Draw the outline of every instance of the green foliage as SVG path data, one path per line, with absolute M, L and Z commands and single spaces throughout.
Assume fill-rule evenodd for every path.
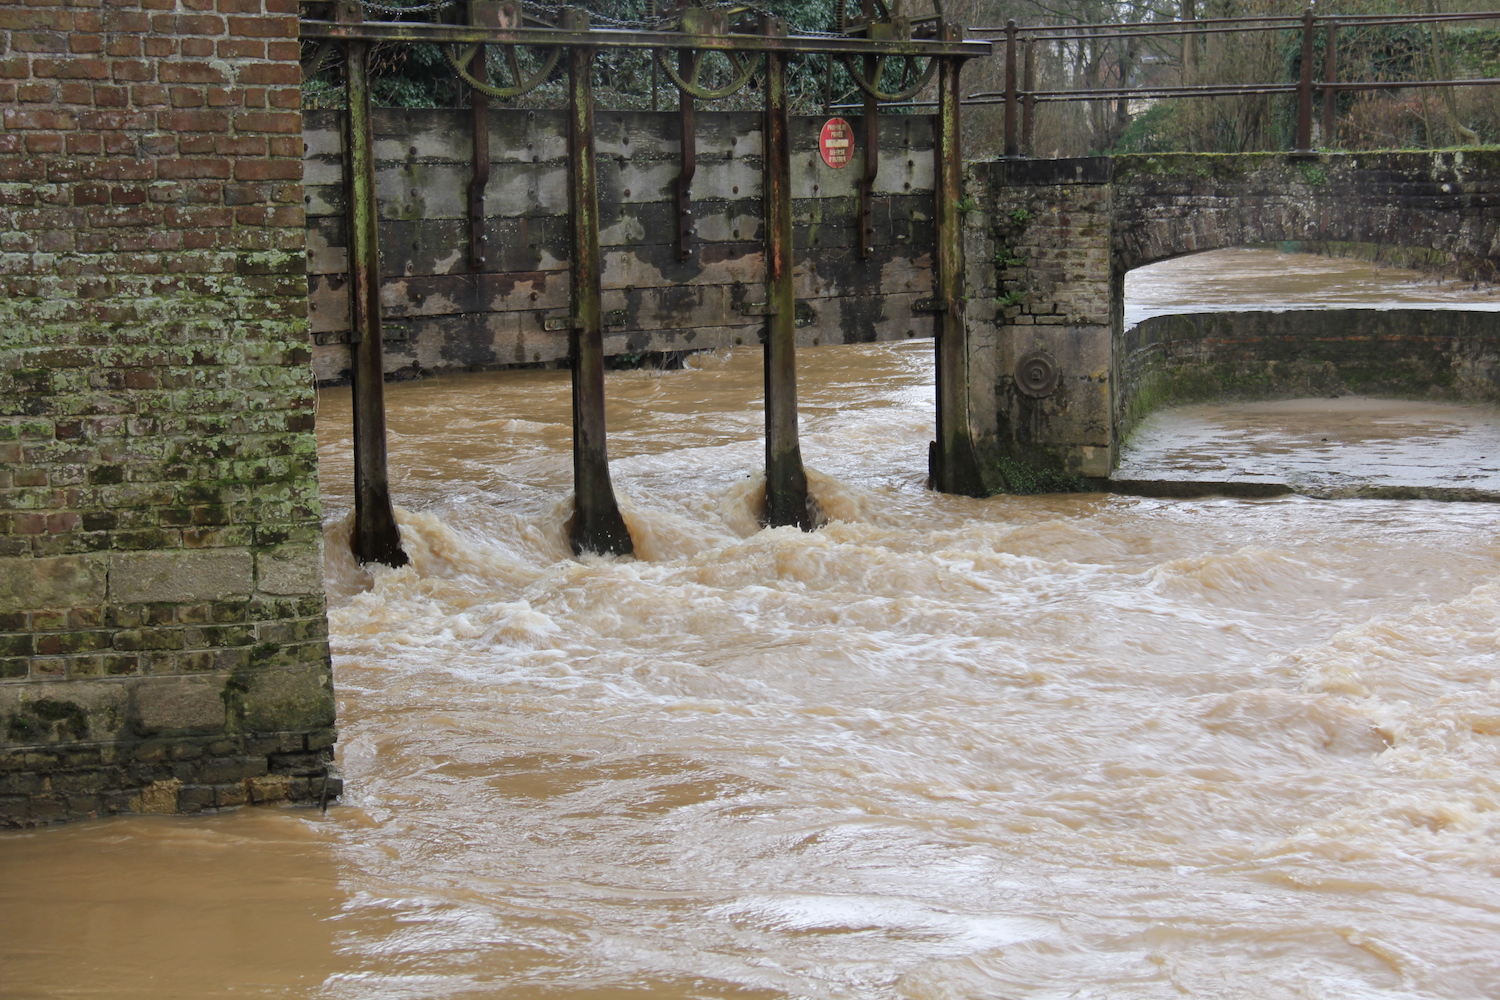
M 1016 226 L 1022 226 L 1029 222 L 1033 216 L 1026 208 L 1019 208 L 1008 214 L 1010 219 Z
M 1159 153 L 1183 150 L 1189 148 L 1189 140 L 1180 113 L 1183 105 L 1177 102 L 1161 101 L 1133 119 L 1113 148 L 1108 151 L 1112 154 L 1137 153 Z
M 955 207 L 958 212 L 965 214 L 976 211 L 980 208 L 976 199 L 971 195 L 966 195 L 955 203 Z
M 997 459 L 996 466 L 1005 485 L 1003 492 L 1014 495 L 1029 495 L 1049 493 L 1068 493 L 1087 492 L 1089 488 L 1085 480 L 1078 476 L 1053 469 L 1039 468 L 1028 465 L 1008 456 Z
M 1026 298 L 1023 292 L 1012 290 L 996 297 L 996 305 L 1001 308 L 1009 308 L 1022 304 Z
M 1302 164 L 1297 168 L 1305 183 L 1312 186 L 1322 185 L 1327 183 L 1326 173 L 1318 166 L 1311 164 Z

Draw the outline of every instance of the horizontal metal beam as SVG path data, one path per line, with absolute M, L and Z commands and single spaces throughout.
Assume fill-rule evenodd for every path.
M 1181 87 L 1143 87 L 1139 88 L 1020 92 L 1019 97 L 1031 96 L 1036 102 L 1111 100 L 1125 98 L 1209 97 L 1290 94 L 1298 92 L 1299 84 L 1288 84 L 1200 85 Z M 1311 88 L 1316 91 L 1366 91 L 1440 87 L 1493 86 L 1500 85 L 1500 78 L 1477 78 L 1473 79 L 1340 82 L 1315 81 Z M 1003 104 L 1006 96 L 1003 91 L 972 93 L 965 100 L 977 104 Z M 857 104 L 836 105 L 834 110 L 858 108 Z M 919 105 L 934 106 L 936 102 L 908 102 Z
M 411 22 L 372 22 L 345 24 L 316 20 L 300 21 L 301 37 L 335 40 L 393 41 L 465 44 L 522 45 L 542 47 L 565 46 L 636 49 L 746 51 L 773 51 L 791 54 L 814 53 L 832 54 L 946 56 L 970 58 L 992 55 L 994 44 L 981 40 L 950 41 L 933 39 L 881 40 L 847 37 L 743 34 L 713 35 L 598 28 L 580 31 L 551 28 L 493 28 Z

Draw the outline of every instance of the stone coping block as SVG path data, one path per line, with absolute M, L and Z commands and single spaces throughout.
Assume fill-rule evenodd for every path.
M 116 603 L 186 603 L 227 599 L 239 596 L 248 596 L 254 589 L 252 553 L 239 549 L 203 549 L 199 550 L 126 552 L 113 555 L 109 575 L 109 599 Z
M 103 555 L 70 555 L 43 558 L 20 557 L 0 558 L 0 611 L 27 611 L 36 609 L 96 606 L 104 602 L 108 576 L 108 557 Z

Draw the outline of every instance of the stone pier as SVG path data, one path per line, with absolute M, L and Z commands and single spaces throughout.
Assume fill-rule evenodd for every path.
M 255 801 L 312 800 L 339 790 L 332 762 L 334 707 L 325 627 L 305 271 L 298 27 L 296 0 L 113 0 L 10 5 L 0 15 L 0 619 L 0 825 L 27 825 L 116 812 L 188 812 Z

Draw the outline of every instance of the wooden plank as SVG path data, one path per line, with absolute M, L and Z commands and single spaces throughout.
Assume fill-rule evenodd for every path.
M 386 221 L 381 226 L 382 267 L 387 275 L 439 274 L 467 270 L 467 222 L 461 219 Z M 564 268 L 567 242 L 566 218 L 561 216 L 489 218 L 486 229 L 491 265 L 494 270 L 536 271 Z M 893 196 L 875 199 L 875 244 L 901 248 L 908 254 L 925 253 L 933 238 L 931 198 L 921 196 Z M 655 261 L 670 237 L 675 214 L 672 204 L 625 206 L 606 218 L 600 241 L 607 248 L 630 248 Z M 856 246 L 857 240 L 854 199 L 808 199 L 796 203 L 794 241 L 799 253 L 822 247 Z M 716 245 L 758 241 L 762 231 L 758 202 L 741 201 L 700 203 L 695 228 L 705 253 Z M 309 220 L 309 273 L 331 273 L 345 270 L 342 221 L 334 217 L 321 217 Z
M 414 159 L 377 163 L 377 191 L 382 219 L 457 218 L 467 215 L 466 190 L 472 171 L 470 163 Z M 566 214 L 566 164 L 494 163 L 486 190 L 487 211 L 499 217 Z M 675 160 L 645 161 L 600 158 L 599 174 L 601 212 L 606 216 L 623 205 L 670 201 L 679 167 Z M 694 201 L 760 200 L 762 171 L 758 157 L 724 159 L 701 155 L 693 184 Z M 838 170 L 828 169 L 816 152 L 808 151 L 793 156 L 792 189 L 794 200 L 855 197 L 861 161 L 857 154 L 850 167 Z M 928 194 L 935 188 L 934 162 L 930 154 L 884 151 L 874 192 L 885 195 Z M 342 214 L 342 168 L 335 159 L 306 159 L 304 166 L 305 209 L 311 217 Z
M 429 372 L 481 369 L 560 362 L 567 360 L 567 334 L 526 327 L 518 314 L 472 314 L 468 316 L 425 317 L 405 325 L 405 340 L 385 342 L 385 371 L 391 374 L 402 370 Z M 865 298 L 833 298 L 819 301 L 817 321 L 797 330 L 798 349 L 931 338 L 935 327 L 931 316 L 910 311 L 920 295 L 890 295 L 880 304 Z M 725 349 L 757 345 L 764 328 L 763 320 L 748 318 L 744 324 L 703 326 L 694 328 L 629 331 L 606 330 L 604 346 L 606 357 L 654 352 Z M 313 373 L 320 383 L 348 379 L 349 347 L 341 343 L 313 347 Z
M 509 313 L 523 316 L 523 323 L 540 329 L 548 318 L 565 318 L 568 307 L 567 271 L 494 274 L 461 273 L 393 279 L 382 284 L 382 321 L 391 324 L 427 318 L 471 314 Z M 673 282 L 658 274 L 656 284 L 617 284 L 604 288 L 603 310 L 611 314 L 610 326 L 614 331 L 692 329 L 701 326 L 735 325 L 742 303 L 764 301 L 762 259 L 758 252 L 738 258 L 733 265 L 748 277 L 730 281 L 722 272 L 714 280 L 695 283 Z M 795 297 L 818 310 L 826 299 L 868 299 L 875 309 L 883 299 L 901 295 L 931 297 L 933 284 L 931 256 L 911 260 L 892 256 L 861 259 L 854 248 L 840 248 L 808 256 L 799 261 L 794 274 Z M 344 275 L 314 275 L 309 281 L 309 320 L 311 332 L 322 334 L 349 329 L 347 283 Z M 611 271 L 606 257 L 606 272 L 640 279 L 652 277 L 637 270 Z M 627 269 L 639 260 L 623 253 L 615 261 Z
M 376 162 L 403 161 L 410 158 L 461 163 L 470 161 L 469 114 L 461 109 L 407 109 L 385 108 L 373 111 Z M 556 110 L 524 110 L 497 108 L 490 110 L 491 163 L 561 163 L 567 158 L 563 112 Z M 676 160 L 680 152 L 675 112 L 600 111 L 596 113 L 596 141 L 599 154 L 615 158 Z M 697 122 L 697 144 L 700 155 L 760 156 L 762 115 L 758 112 L 720 112 L 700 110 Z M 882 115 L 879 124 L 881 150 L 931 151 L 934 147 L 932 116 Z M 304 112 L 304 139 L 309 157 L 338 157 L 342 112 L 320 110 Z M 804 116 L 791 119 L 792 154 L 817 149 L 824 116 Z M 845 116 L 861 135 L 860 116 Z

